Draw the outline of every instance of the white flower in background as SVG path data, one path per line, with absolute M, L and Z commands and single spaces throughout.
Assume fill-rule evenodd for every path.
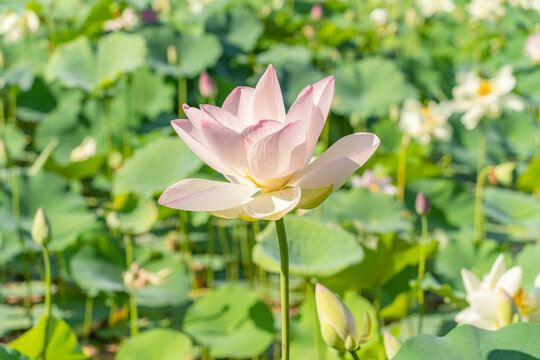
M 205 5 L 213 2 L 215 0 L 188 0 L 189 5 L 188 8 L 190 13 L 196 14 L 201 13 Z
M 465 268 L 460 271 L 467 294 L 466 299 L 470 306 L 456 315 L 455 321 L 459 324 L 468 324 L 488 330 L 495 330 L 517 320 L 516 316 L 512 317 L 508 316 L 508 307 L 510 306 L 516 309 L 515 314 L 520 316 L 522 321 L 530 321 L 540 317 L 540 313 L 534 296 L 523 290 L 521 286 L 522 276 L 522 270 L 519 265 L 506 270 L 503 253 L 496 260 L 490 272 L 484 276 L 481 282 L 475 274 Z M 540 292 L 540 276 L 536 280 L 536 293 Z
M 476 20 L 483 19 L 495 19 L 504 16 L 505 12 L 505 9 L 503 4 L 503 0 L 473 0 L 468 4 L 467 4 L 466 8 L 471 17 Z
M 448 123 L 448 119 L 451 115 L 453 111 L 451 102 L 445 102 L 437 103 L 433 101 L 429 101 L 427 106 L 414 99 L 409 99 L 404 102 L 404 106 L 401 112 L 399 127 L 405 133 L 416 139 L 420 144 L 428 144 L 432 138 L 444 140 L 450 140 L 452 133 L 452 129 Z
M 152 4 L 152 8 L 155 12 L 165 14 L 169 14 L 171 11 L 171 5 L 169 0 L 155 0 Z
M 424 17 L 430 17 L 436 14 L 446 12 L 451 12 L 455 9 L 455 5 L 453 0 L 417 0 L 417 4 L 420 10 Z
M 537 33 L 530 35 L 527 39 L 524 46 L 524 54 L 534 63 L 540 63 L 540 33 Z
M 523 110 L 524 104 L 522 100 L 517 96 L 509 93 L 514 89 L 516 83 L 516 79 L 512 74 L 512 67 L 508 65 L 501 68 L 495 78 L 489 79 L 483 79 L 473 72 L 463 73 L 459 73 L 457 76 L 458 85 L 453 89 L 454 103 L 454 110 L 465 113 L 460 120 L 469 131 L 475 128 L 483 116 L 488 116 L 492 118 L 496 118 L 500 116 L 503 108 L 519 111 Z
M 40 22 L 36 13 L 30 10 L 27 10 L 21 15 L 14 12 L 10 12 L 0 15 L 0 35 L 4 35 L 4 44 L 11 44 L 17 42 L 25 35 L 26 31 L 35 32 L 39 29 Z
M 357 188 L 361 187 L 366 189 L 373 193 L 377 193 L 379 192 L 392 195 L 396 193 L 397 189 L 396 186 L 392 185 L 392 180 L 391 176 L 385 176 L 381 178 L 377 178 L 374 173 L 374 172 L 368 169 L 369 170 L 365 170 L 361 177 L 356 175 L 351 178 L 351 184 L 353 188 Z
M 122 29 L 127 30 L 131 30 L 135 25 L 138 21 L 138 17 L 134 9 L 129 7 L 123 10 L 120 16 L 105 22 L 104 21 L 103 28 L 106 31 L 118 31 Z
M 388 15 L 387 11 L 381 8 L 377 8 L 372 11 L 370 15 L 370 19 L 378 26 L 385 26 L 388 20 Z
M 92 157 L 96 154 L 97 143 L 96 139 L 91 136 L 88 136 L 83 139 L 82 143 L 71 151 L 70 156 L 70 160 L 73 162 L 77 162 L 86 160 Z

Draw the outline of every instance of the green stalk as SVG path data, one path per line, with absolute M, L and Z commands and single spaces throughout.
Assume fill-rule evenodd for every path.
M 282 360 L 289 360 L 289 334 L 290 330 L 289 307 L 289 268 L 288 249 L 286 232 L 283 218 L 275 221 L 279 244 L 281 265 L 280 272 L 281 303 L 282 327 Z
M 182 253 L 186 267 L 188 271 L 188 274 L 193 291 L 194 290 L 198 289 L 197 277 L 195 272 L 193 268 L 192 259 L 191 241 L 189 227 L 189 222 L 188 213 L 185 211 L 180 211 L 180 224 L 181 230 L 184 236 L 184 245 L 182 249 Z
M 135 288 L 130 283 L 129 290 L 130 318 L 130 332 L 131 336 L 137 335 L 139 331 L 138 322 L 138 311 L 136 299 L 136 295 Z M 131 267 L 133 260 L 133 245 L 131 237 L 128 235 L 124 235 L 125 249 L 126 262 L 127 270 L 131 272 Z
M 478 143 L 477 175 L 476 183 L 475 200 L 474 215 L 473 236 L 475 244 L 478 245 L 481 241 L 483 237 L 483 215 L 482 206 L 483 190 L 485 179 L 484 171 L 483 170 L 486 157 L 486 139 L 485 130 L 482 126 Z
M 307 287 L 308 295 L 313 306 L 312 313 L 314 321 L 314 334 L 315 342 L 316 356 L 317 360 L 321 360 L 326 358 L 324 350 L 326 349 L 323 344 L 321 336 L 319 319 L 316 306 L 315 294 L 315 290 L 311 283 L 307 282 Z
M 93 305 L 93 300 L 95 300 L 91 297 L 87 297 L 86 299 L 85 306 L 85 311 L 83 327 L 83 338 L 88 341 L 90 336 L 91 330 L 92 321 Z
M 0 98 L 0 132 L 4 130 L 6 121 L 4 111 L 4 102 L 3 98 Z
M 423 322 L 423 318 L 425 311 L 424 292 L 421 284 L 424 277 L 426 260 L 426 248 L 428 228 L 426 215 L 425 214 L 421 216 L 422 232 L 421 238 L 419 259 L 418 276 L 417 284 L 419 309 L 420 309 L 418 328 L 418 334 L 422 333 Z
M 49 254 L 47 246 L 43 244 L 42 249 L 44 263 L 45 277 L 45 284 L 46 282 L 45 291 L 45 297 L 46 319 L 46 323 L 44 337 L 44 341 L 42 357 L 43 360 L 46 360 L 46 355 L 47 347 L 49 340 L 50 322 L 52 309 L 51 294 L 51 270 Z
M 356 352 L 357 351 L 351 351 L 350 353 L 352 356 L 354 360 L 360 360 Z
M 248 278 L 250 286 L 251 288 L 253 284 L 253 280 L 251 272 L 250 263 L 250 252 L 248 234 L 247 224 L 243 221 L 239 223 L 239 227 L 241 250 L 242 265 L 244 276 Z
M 397 181 L 397 198 L 400 202 L 404 200 L 405 183 L 405 179 L 407 158 L 407 151 L 410 140 L 410 138 L 406 133 L 402 137 L 401 143 L 398 160 Z
M 178 81 L 178 116 L 183 118 L 185 114 L 182 107 L 184 103 L 187 103 L 187 82 L 186 78 L 179 78 Z
M 207 225 L 207 234 L 208 240 L 207 252 L 209 261 L 209 265 L 206 270 L 206 286 L 210 289 L 212 289 L 214 284 L 214 272 L 212 264 L 214 252 L 214 241 L 215 243 L 214 234 L 214 229 L 212 225 L 212 221 L 209 221 Z

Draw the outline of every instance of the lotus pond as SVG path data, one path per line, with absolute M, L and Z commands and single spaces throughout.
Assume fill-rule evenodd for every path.
M 0 5 L 0 360 L 116 359 L 120 360 L 237 359 L 331 360 L 336 359 L 417 359 L 467 360 L 540 359 L 540 2 L 536 0 L 125 0 L 1 0 Z

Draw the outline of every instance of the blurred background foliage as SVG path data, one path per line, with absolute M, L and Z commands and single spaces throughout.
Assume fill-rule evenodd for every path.
M 173 133 L 169 120 L 185 117 L 180 104 L 221 103 L 234 86 L 254 86 L 268 64 L 275 65 L 288 107 L 303 87 L 333 73 L 336 77 L 335 102 L 315 153 L 320 153 L 339 138 L 352 132 L 370 131 L 382 138 L 379 150 L 358 173 L 370 168 L 377 177 L 397 177 L 402 135 L 397 122 L 404 99 L 441 102 L 451 99 L 457 73 L 466 69 L 493 76 L 502 65 L 512 64 L 517 82 L 515 91 L 525 102 L 524 112 L 505 110 L 499 119 L 485 122 L 485 129 L 466 130 L 455 113 L 449 120 L 454 135 L 449 141 L 411 142 L 407 152 L 404 202 L 376 187 L 364 188 L 349 183 L 317 209 L 286 218 L 290 242 L 293 310 L 292 359 L 337 358 L 341 355 L 326 349 L 317 333 L 312 284 L 318 280 L 340 294 L 359 320 L 367 310 L 376 323 L 375 336 L 360 351 L 364 359 L 385 359 L 379 328 L 389 330 L 404 340 L 415 334 L 418 311 L 415 286 L 419 252 L 420 219 L 414 212 L 415 193 L 423 191 L 433 206 L 429 215 L 428 272 L 421 285 L 427 292 L 424 332 L 444 336 L 454 325 L 454 314 L 466 305 L 460 267 L 486 274 L 499 252 L 507 254 L 507 262 L 523 266 L 523 287 L 530 288 L 540 267 L 536 254 L 540 253 L 540 132 L 539 128 L 540 68 L 522 53 L 528 35 L 539 30 L 540 16 L 536 11 L 506 5 L 506 15 L 495 20 L 470 20 L 463 0 L 456 0 L 455 11 L 425 17 L 415 1 L 339 1 L 185 0 L 1 0 L 0 13 L 36 13 L 38 27 L 29 20 L 19 28 L 19 35 L 2 31 L 0 71 L 0 336 L 5 344 L 35 324 L 43 312 L 40 249 L 29 236 L 37 207 L 43 207 L 51 221 L 55 316 L 68 322 L 53 324 L 56 333 L 70 338 L 74 345 L 54 347 L 50 359 L 101 358 L 136 359 L 221 358 L 271 358 L 276 349 L 276 331 L 279 326 L 278 251 L 273 227 L 263 222 L 250 223 L 213 218 L 204 213 L 180 212 L 158 206 L 156 200 L 165 187 L 185 177 L 218 179 L 222 177 L 204 164 Z M 487 137 L 486 166 L 494 166 L 487 179 L 483 202 L 486 237 L 478 246 L 472 242 L 478 145 L 481 130 Z M 127 274 L 139 281 L 135 291 L 141 335 L 130 338 Z M 11 346 L 33 358 L 30 331 Z M 502 163 L 514 164 L 502 182 L 493 170 Z M 384 19 L 373 14 L 375 9 L 384 9 Z M 132 259 L 125 255 L 133 243 Z

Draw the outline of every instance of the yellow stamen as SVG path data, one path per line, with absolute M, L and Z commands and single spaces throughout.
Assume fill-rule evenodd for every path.
M 485 96 L 493 92 L 493 88 L 489 80 L 484 79 L 480 84 L 480 85 L 477 90 L 477 94 L 480 98 L 481 97 Z

